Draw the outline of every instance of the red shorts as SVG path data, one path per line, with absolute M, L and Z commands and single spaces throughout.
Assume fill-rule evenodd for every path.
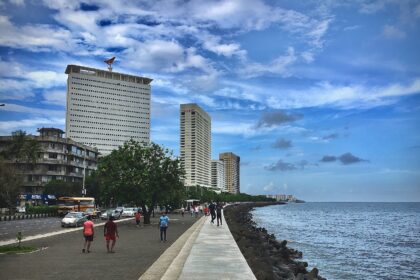
M 105 240 L 107 241 L 114 240 L 112 241 L 116 240 L 116 236 L 114 235 L 105 235 Z

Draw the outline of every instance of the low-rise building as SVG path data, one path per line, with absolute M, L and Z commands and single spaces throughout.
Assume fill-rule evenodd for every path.
M 29 164 L 24 162 L 11 159 L 5 162 L 15 165 L 18 173 L 22 175 L 23 183 L 20 191 L 22 195 L 31 195 L 36 198 L 42 196 L 35 196 L 43 193 L 43 188 L 50 180 L 61 180 L 67 182 L 78 182 L 82 185 L 84 174 L 87 176 L 97 168 L 98 152 L 96 148 L 90 147 L 74 141 L 68 138 L 63 138 L 64 133 L 61 129 L 53 128 L 38 128 L 39 136 L 27 135 L 26 137 L 36 140 L 39 144 L 40 148 L 36 162 Z M 4 150 L 13 140 L 13 136 L 0 136 L 0 150 Z

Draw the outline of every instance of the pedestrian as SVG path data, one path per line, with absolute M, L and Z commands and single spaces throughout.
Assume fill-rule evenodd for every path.
M 114 220 L 114 216 L 110 216 L 108 221 L 105 223 L 104 230 L 104 235 L 106 242 L 107 252 L 110 253 L 114 253 L 114 249 L 113 251 L 116 242 L 116 238 L 119 238 L 117 226 L 116 223 L 112 220 Z M 110 249 L 109 243 L 110 245 L 110 241 L 112 241 L 111 247 Z
M 216 206 L 212 201 L 209 206 L 210 213 L 211 217 L 211 223 L 214 223 L 214 221 L 216 217 Z
M 136 226 L 139 227 L 141 219 L 141 214 L 140 210 L 138 210 L 135 215 Z
M 191 217 L 192 217 L 194 213 L 194 206 L 192 206 L 190 207 L 190 211 Z
M 91 220 L 91 215 L 87 216 L 87 220 L 83 225 L 83 234 L 85 239 L 84 248 L 82 249 L 82 253 L 85 253 L 87 250 L 87 254 L 88 253 L 92 252 L 90 250 L 91 242 L 93 242 L 94 234 L 94 224 Z
M 182 217 L 184 217 L 185 209 L 186 208 L 182 207 L 181 210 Z
M 217 224 L 218 227 L 219 225 L 219 220 L 220 222 L 220 227 L 222 224 L 222 211 L 223 207 L 221 203 L 218 203 L 216 207 Z
M 200 207 L 196 206 L 194 208 L 195 217 L 197 218 L 199 213 L 199 208 Z
M 169 217 L 164 213 L 163 212 L 159 220 L 160 236 L 161 242 L 166 242 L 166 233 L 169 222 Z

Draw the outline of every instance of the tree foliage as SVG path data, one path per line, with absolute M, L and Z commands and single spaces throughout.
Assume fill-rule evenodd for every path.
M 150 216 L 156 204 L 165 205 L 177 197 L 181 197 L 183 190 L 182 178 L 184 174 L 183 170 L 180 166 L 179 159 L 173 157 L 172 153 L 158 145 L 153 143 L 149 144 L 145 144 L 132 140 L 130 140 L 109 155 L 101 159 L 98 166 L 97 175 L 101 189 L 101 200 L 111 205 L 120 204 L 137 205 L 142 207 L 145 219 L 145 223 L 150 223 Z
M 5 208 L 9 208 L 13 214 L 16 204 L 17 198 L 19 194 L 19 189 L 22 184 L 22 178 L 16 172 L 12 165 L 8 164 L 2 160 L 0 160 L 0 207 Z

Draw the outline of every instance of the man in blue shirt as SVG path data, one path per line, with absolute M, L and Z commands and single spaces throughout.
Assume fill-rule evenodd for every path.
M 169 218 L 164 212 L 160 218 L 159 222 L 160 232 L 160 236 L 161 242 L 166 242 L 166 232 L 169 222 Z

